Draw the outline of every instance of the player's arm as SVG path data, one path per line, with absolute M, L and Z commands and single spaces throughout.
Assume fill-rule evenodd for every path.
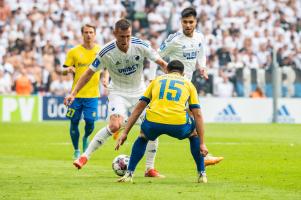
M 175 36 L 176 32 L 175 34 L 170 34 L 166 40 L 164 41 L 163 42 L 160 46 L 158 50 L 159 55 L 163 58 L 166 57 L 171 54 L 171 53 L 174 48 L 173 45 L 174 47 L 175 40 L 173 40 Z
M 157 51 L 153 49 L 150 45 L 144 45 L 146 46 L 142 46 L 144 53 L 143 53 L 144 55 L 143 56 L 149 59 L 153 62 L 154 62 L 160 66 L 162 70 L 166 73 L 167 64 L 160 56 Z M 153 64 L 152 68 L 154 66 Z
M 196 126 L 196 130 L 200 140 L 200 150 L 203 156 L 206 156 L 208 154 L 208 150 L 205 144 L 204 139 L 204 126 L 202 114 L 200 108 L 193 108 L 191 109 L 195 122 Z
M 159 65 L 164 73 L 167 73 L 167 62 L 162 59 L 163 58 L 159 58 L 154 62 L 157 63 Z
M 200 70 L 199 71 L 201 75 L 202 76 L 206 79 L 210 78 L 208 76 L 208 74 L 206 64 L 206 50 L 205 41 L 202 37 L 201 43 L 199 44 L 201 44 L 200 51 L 198 54 L 197 59 L 196 70 Z
M 105 68 L 102 73 L 103 73 L 102 78 L 102 84 L 106 89 L 108 87 L 109 81 L 109 73 L 107 69 Z
M 63 65 L 63 67 L 61 71 L 62 76 L 63 75 L 67 75 L 69 73 L 75 73 L 74 61 L 73 54 L 73 49 L 72 49 L 69 51 L 68 52 L 66 56 L 66 59 Z
M 67 106 L 71 105 L 74 100 L 74 99 L 77 94 L 82 88 L 91 78 L 94 74 L 95 73 L 92 69 L 88 68 L 80 78 L 76 84 L 73 90 L 70 95 L 66 96 L 64 100 L 64 104 Z
M 129 133 L 133 126 L 136 122 L 148 104 L 146 101 L 142 100 L 141 99 L 135 107 L 132 113 L 128 119 L 128 121 L 125 126 L 125 128 L 122 134 L 118 140 L 116 146 L 115 145 L 115 150 L 118 150 L 121 145 L 125 142 Z
M 196 131 L 199 137 L 200 141 L 200 150 L 203 156 L 206 156 L 208 152 L 208 150 L 205 144 L 204 137 L 204 125 L 203 118 L 200 107 L 197 93 L 196 89 L 190 81 L 189 83 L 190 93 L 190 97 L 188 101 L 189 105 L 189 109 L 190 109 L 194 118 L 196 125 Z
M 73 66 L 69 66 L 63 65 L 63 67 L 61 71 L 62 76 L 63 75 L 67 75 L 69 73 L 75 73 L 75 67 Z

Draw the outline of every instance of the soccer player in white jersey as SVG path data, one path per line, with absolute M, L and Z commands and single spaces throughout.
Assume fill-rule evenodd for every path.
M 107 68 L 111 78 L 109 88 L 109 103 L 108 107 L 109 117 L 109 121 L 108 125 L 100 130 L 94 137 L 86 150 L 73 164 L 79 169 L 85 165 L 93 152 L 107 140 L 110 136 L 121 128 L 127 117 L 128 112 L 132 110 L 142 95 L 146 88 L 143 78 L 143 64 L 144 58 L 148 58 L 162 67 L 164 71 L 167 65 L 167 63 L 159 56 L 157 52 L 150 47 L 147 43 L 137 38 L 131 36 L 132 31 L 130 22 L 125 19 L 122 19 L 115 23 L 115 28 L 113 32 L 116 39 L 110 42 L 104 46 L 86 72 L 82 76 L 70 95 L 65 98 L 65 104 L 67 105 L 71 103 L 78 92 L 84 86 L 94 73 L 105 67 Z M 158 144 L 158 140 L 148 144 L 146 158 L 146 168 L 145 177 L 164 177 L 158 173 L 154 168 L 154 160 Z
M 205 78 L 208 79 L 206 67 L 206 52 L 205 41 L 204 37 L 202 33 L 196 30 L 197 20 L 196 18 L 197 14 L 195 8 L 189 7 L 183 10 L 181 14 L 181 18 L 182 30 L 168 36 L 168 37 L 160 46 L 158 52 L 161 57 L 168 57 L 172 60 L 179 60 L 185 65 L 184 72 L 185 77 L 191 80 L 194 70 L 200 70 L 200 74 Z M 208 155 L 205 159 L 205 166 L 217 164 L 224 158 L 222 157 L 216 157 Z

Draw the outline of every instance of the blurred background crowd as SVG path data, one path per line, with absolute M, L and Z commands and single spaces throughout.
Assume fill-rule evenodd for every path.
M 210 77 L 207 81 L 201 78 L 197 71 L 194 75 L 193 82 L 196 86 L 200 95 L 205 96 L 232 97 L 230 96 L 265 97 L 267 90 L 266 84 L 273 59 L 272 55 L 273 49 L 276 49 L 276 60 L 286 75 L 282 84 L 294 83 L 296 79 L 300 78 L 298 73 L 301 68 L 301 1 L 297 0 L 167 0 L 59 0 L 0 0 L 0 94 L 19 94 L 64 95 L 70 91 L 73 79 L 72 75 L 62 76 L 60 72 L 67 51 L 74 46 L 82 42 L 80 27 L 84 24 L 89 23 L 97 25 L 97 43 L 103 45 L 114 38 L 112 32 L 114 24 L 120 17 L 126 17 L 132 21 L 134 35 L 150 42 L 153 48 L 157 49 L 170 33 L 174 33 L 181 28 L 180 19 L 180 14 L 183 9 L 193 5 L 198 11 L 198 29 L 202 31 L 206 39 L 207 52 L 207 65 Z M 288 88 L 283 96 L 298 97 L 298 87 Z M 148 81 L 148 73 L 149 63 L 145 61 L 145 80 Z M 102 94 L 107 93 L 103 89 Z

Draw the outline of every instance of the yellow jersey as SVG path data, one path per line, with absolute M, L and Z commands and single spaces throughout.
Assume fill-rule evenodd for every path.
M 100 46 L 96 44 L 93 48 L 89 50 L 85 48 L 81 45 L 78 45 L 68 51 L 64 65 L 66 67 L 74 66 L 75 68 L 75 74 L 72 89 L 73 90 L 76 84 L 83 73 L 87 70 L 89 66 L 93 61 L 100 50 Z M 98 97 L 100 96 L 99 91 L 99 87 L 100 71 L 97 71 L 91 78 L 84 87 L 80 90 L 76 96 L 76 98 L 93 98 Z
M 190 109 L 195 108 L 200 108 L 198 97 L 196 89 L 192 83 L 187 79 L 182 76 L 178 73 L 170 73 L 158 77 L 150 83 L 143 96 L 140 98 L 150 104 L 146 111 L 146 119 L 151 122 L 173 125 L 181 125 L 187 123 L 188 118 L 188 114 L 186 111 L 186 103 L 188 102 Z

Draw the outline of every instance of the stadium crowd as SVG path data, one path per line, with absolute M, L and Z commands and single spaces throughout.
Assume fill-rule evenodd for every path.
M 209 82 L 203 79 L 195 72 L 193 81 L 201 95 L 212 95 L 222 97 L 229 97 L 237 95 L 235 84 L 235 69 L 242 68 L 267 70 L 272 64 L 272 51 L 274 47 L 277 51 L 277 60 L 280 66 L 288 66 L 301 69 L 301 1 L 295 0 L 176 0 L 169 1 L 165 0 L 88 0 L 0 0 L 0 94 L 15 94 L 26 95 L 30 94 L 55 95 L 64 95 L 70 91 L 73 79 L 72 75 L 62 76 L 60 72 L 67 50 L 82 42 L 80 27 L 84 24 L 89 23 L 97 25 L 97 43 L 103 45 L 114 38 L 112 33 L 113 25 L 119 18 L 126 17 L 132 21 L 134 35 L 150 42 L 153 48 L 157 49 L 169 33 L 177 32 L 180 27 L 180 13 L 185 7 L 193 6 L 198 10 L 198 29 L 202 31 L 206 39 L 207 52 L 207 65 L 210 76 Z M 149 62 L 145 62 L 145 80 L 148 81 L 148 74 Z M 249 96 L 252 90 L 244 95 Z M 106 90 L 102 90 L 102 94 L 106 94 Z

